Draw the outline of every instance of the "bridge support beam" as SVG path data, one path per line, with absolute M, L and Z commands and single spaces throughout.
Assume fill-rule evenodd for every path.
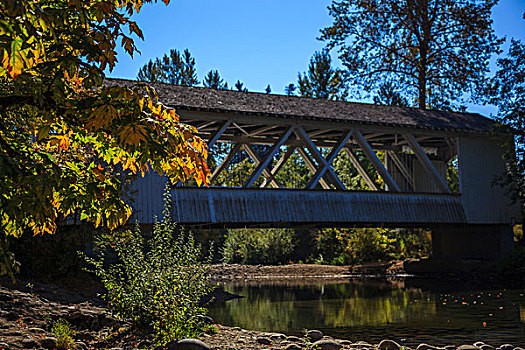
M 441 224 L 432 228 L 432 258 L 436 260 L 446 261 L 469 260 L 496 260 L 504 258 L 513 250 L 513 233 L 511 225 L 501 224 Z

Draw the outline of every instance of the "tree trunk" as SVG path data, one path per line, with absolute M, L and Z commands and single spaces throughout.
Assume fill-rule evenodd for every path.
M 421 68 L 418 75 L 418 89 L 419 97 L 418 95 L 419 103 L 419 108 L 422 109 L 426 109 L 426 79 L 425 75 L 424 68 Z

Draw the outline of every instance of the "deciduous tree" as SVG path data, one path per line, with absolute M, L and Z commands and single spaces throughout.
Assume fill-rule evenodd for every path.
M 492 28 L 491 10 L 498 0 L 379 0 L 375 1 L 342 0 L 336 1 L 329 7 L 329 11 L 334 20 L 332 25 L 322 30 L 321 39 L 327 41 L 329 48 L 337 48 L 348 75 L 348 80 L 352 85 L 361 87 L 370 92 L 380 87 L 386 78 L 398 81 L 407 96 L 413 99 L 420 108 L 441 108 L 445 102 L 458 102 L 465 93 L 470 92 L 482 82 L 488 69 L 488 62 L 492 54 L 499 51 L 501 40 L 497 39 Z
M 27 231 L 35 234 L 54 233 L 58 220 L 74 213 L 82 219 L 112 228 L 126 222 L 131 213 L 130 206 L 122 199 L 124 178 L 130 174 L 152 171 L 167 175 L 173 182 L 195 178 L 198 184 L 207 183 L 206 147 L 204 142 L 195 135 L 197 129 L 180 123 L 174 110 L 166 107 L 157 100 L 155 91 L 144 83 L 132 88 L 104 85 L 105 68 L 113 69 L 117 61 L 116 46 L 120 44 L 131 56 L 137 49 L 133 38 L 144 36 L 136 23 L 129 17 L 140 10 L 144 0 L 112 0 L 108 1 L 88 0 L 4 0 L 0 4 L 0 105 L 0 227 L 3 234 L 18 236 Z
M 515 132 L 516 153 L 514 153 L 514 144 L 508 145 L 511 152 L 507 155 L 508 171 L 505 183 L 512 185 L 515 190 L 513 193 L 516 199 L 525 204 L 525 44 L 517 40 L 512 40 L 507 56 L 498 60 L 497 64 L 499 68 L 494 77 L 491 78 L 487 86 L 483 92 L 483 97 L 486 102 L 498 106 L 498 113 L 497 117 L 500 122 L 513 128 Z

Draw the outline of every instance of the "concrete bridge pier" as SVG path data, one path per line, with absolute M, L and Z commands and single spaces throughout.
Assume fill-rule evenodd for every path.
M 498 260 L 506 257 L 514 249 L 512 225 L 504 224 L 440 224 L 432 228 L 432 257 L 434 260 L 445 261 L 470 260 Z

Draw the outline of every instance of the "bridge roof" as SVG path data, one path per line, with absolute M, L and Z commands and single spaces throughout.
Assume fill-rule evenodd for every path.
M 461 113 L 419 109 L 340 101 L 335 101 L 282 95 L 226 90 L 219 90 L 208 88 L 183 86 L 160 83 L 153 83 L 152 86 L 156 89 L 160 99 L 164 104 L 175 108 L 179 111 L 197 111 L 219 113 L 227 113 L 273 117 L 285 119 L 293 118 L 332 122 L 426 129 L 430 129 L 457 132 L 471 132 L 480 133 L 495 132 L 498 124 L 493 120 L 474 113 Z M 106 79 L 109 84 L 129 87 L 137 83 L 136 81 L 120 79 Z

